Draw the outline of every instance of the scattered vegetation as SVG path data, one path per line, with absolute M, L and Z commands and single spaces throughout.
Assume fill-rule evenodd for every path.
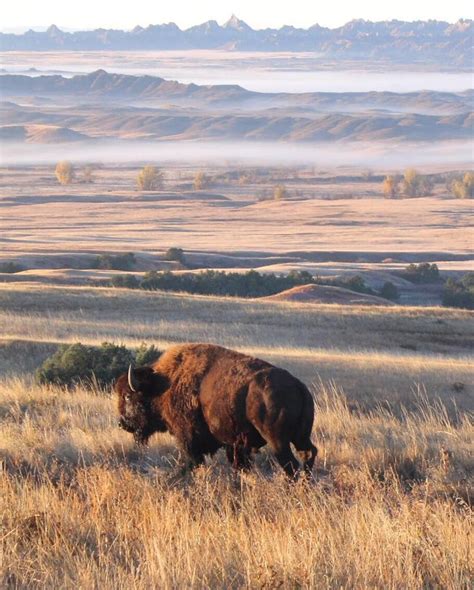
M 402 277 L 414 283 L 435 283 L 441 280 L 439 269 L 436 263 L 421 263 L 417 264 L 409 264 L 401 274 Z
M 183 267 L 186 263 L 184 252 L 182 248 L 176 247 L 170 247 L 166 252 L 164 256 L 165 260 L 168 261 L 172 261 L 179 262 Z
M 195 191 L 199 191 L 208 188 L 209 184 L 209 178 L 204 172 L 200 171 L 196 173 L 193 183 L 193 187 Z
M 288 198 L 288 191 L 285 185 L 279 184 L 274 187 L 273 192 L 273 199 L 277 201 L 279 201 L 284 200 Z
M 403 180 L 402 181 L 402 191 L 405 196 L 414 197 L 426 196 L 432 193 L 433 186 L 429 177 L 421 175 L 414 168 L 410 168 L 405 171 Z
M 92 268 L 95 268 L 105 270 L 119 270 L 126 271 L 133 270 L 136 263 L 136 259 L 134 253 L 128 252 L 130 253 L 118 254 L 104 254 L 97 257 L 93 263 Z
M 58 350 L 43 363 L 36 373 L 37 380 L 41 383 L 47 383 L 69 387 L 82 383 L 88 386 L 95 384 L 101 386 L 107 386 L 121 374 L 126 371 L 131 363 L 139 365 L 147 364 L 158 358 L 160 353 L 153 345 L 148 347 L 144 345 L 134 352 L 121 345 L 105 342 L 100 346 L 90 346 L 79 343 L 60 346 Z
M 394 199 L 399 197 L 401 195 L 408 197 L 416 197 L 427 196 L 431 194 L 433 189 L 433 182 L 430 176 L 421 175 L 418 171 L 412 168 L 410 168 L 405 171 L 403 178 L 401 179 L 395 175 L 387 175 L 383 181 L 382 186 L 383 193 L 386 198 Z
M 130 274 L 124 275 L 114 275 L 111 279 L 111 286 L 118 288 L 136 289 L 140 288 L 140 282 L 138 278 L 134 275 Z
M 380 290 L 379 295 L 380 296 L 389 300 L 398 301 L 400 297 L 399 289 L 390 281 L 386 281 Z
M 474 198 L 474 172 L 468 172 L 460 179 L 454 179 L 450 184 L 450 189 L 454 197 L 466 199 L 467 198 Z
M 443 296 L 442 302 L 444 306 L 474 310 L 474 273 L 468 273 L 461 278 L 459 281 L 449 278 L 444 285 Z
M 75 170 L 71 162 L 65 160 L 61 161 L 56 165 L 55 174 L 58 181 L 61 185 L 68 185 L 72 183 L 75 177 Z
M 387 175 L 383 182 L 382 189 L 385 197 L 393 199 L 399 195 L 399 187 L 398 182 L 395 176 L 391 175 Z
M 366 285 L 364 279 L 359 275 L 355 275 L 347 279 L 331 280 L 327 280 L 325 284 L 331 284 L 351 290 L 355 292 L 367 294 L 372 295 L 376 295 L 376 292 Z M 317 281 L 321 283 L 321 278 Z
M 93 184 L 95 179 L 94 176 L 95 170 L 96 168 L 92 165 L 86 165 L 82 170 L 82 176 L 81 181 L 86 184 Z
M 151 165 L 147 165 L 140 171 L 137 177 L 137 185 L 140 190 L 157 190 L 162 188 L 164 176 L 162 172 L 156 167 Z

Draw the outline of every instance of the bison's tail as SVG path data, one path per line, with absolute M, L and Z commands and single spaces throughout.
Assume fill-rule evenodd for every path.
M 313 427 L 315 410 L 313 397 L 308 388 L 302 383 L 300 388 L 303 400 L 302 411 L 297 431 L 292 441 L 298 452 L 298 454 L 303 461 L 305 471 L 311 472 L 317 453 L 317 447 L 312 443 L 311 436 Z

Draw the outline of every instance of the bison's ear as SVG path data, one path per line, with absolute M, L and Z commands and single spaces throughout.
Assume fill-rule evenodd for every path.
M 152 389 L 154 395 L 161 395 L 169 388 L 170 384 L 169 380 L 166 376 L 161 373 L 157 372 L 153 372 L 153 385 Z

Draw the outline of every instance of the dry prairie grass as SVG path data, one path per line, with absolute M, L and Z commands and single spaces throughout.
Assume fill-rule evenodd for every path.
M 471 200 L 451 199 L 443 186 L 437 196 L 412 199 L 389 200 L 383 198 L 381 185 L 366 185 L 342 180 L 332 185 L 305 184 L 300 187 L 303 200 L 256 202 L 257 194 L 265 187 L 272 192 L 275 180 L 263 185 L 238 186 L 237 181 L 230 185 L 212 187 L 209 191 L 230 199 L 217 201 L 201 193 L 190 198 L 189 189 L 182 189 L 180 177 L 185 165 L 165 167 L 166 190 L 144 195 L 135 190 L 138 167 L 108 167 L 97 172 L 97 182 L 91 185 L 83 184 L 59 185 L 54 178 L 54 167 L 24 167 L 20 175 L 15 168 L 0 168 L 2 216 L 0 220 L 0 232 L 3 238 L 2 257 L 15 259 L 29 266 L 33 257 L 42 259 L 38 266 L 43 268 L 49 257 L 65 255 L 76 257 L 80 267 L 80 253 L 96 254 L 104 251 L 157 253 L 175 245 L 190 251 L 233 253 L 311 251 L 330 251 L 360 252 L 361 262 L 367 252 L 385 252 L 387 256 L 397 258 L 407 252 L 418 253 L 470 253 L 472 245 L 471 233 L 473 209 Z M 331 200 L 325 197 L 341 196 L 341 192 L 352 197 Z M 184 170 L 191 182 L 196 170 Z
M 472 573 L 471 507 L 474 463 L 472 457 L 472 423 L 465 414 L 452 423 L 441 406 L 434 406 L 421 398 L 418 414 L 404 413 L 402 419 L 380 409 L 364 415 L 351 412 L 343 396 L 335 390 L 321 387 L 316 392 L 318 415 L 314 437 L 320 449 L 317 482 L 288 484 L 263 455 L 255 471 L 241 477 L 233 474 L 221 455 L 194 473 L 178 479 L 173 470 L 178 453 L 168 435 L 157 435 L 147 452 L 135 452 L 128 436 L 116 427 L 113 400 L 106 393 L 43 388 L 15 378 L 0 384 L 0 401 L 3 425 L 0 443 L 4 472 L 0 481 L 2 530 L 1 585 L 12 588 L 264 588 L 287 587 L 318 588 L 469 588 Z
M 0 286 L 0 347 L 0 465 L 0 586 L 8 588 L 300 588 L 469 588 L 472 580 L 472 500 L 474 489 L 472 374 L 472 312 L 430 308 L 316 306 L 93 288 L 61 288 L 22 284 Z M 289 368 L 312 385 L 318 409 L 313 437 L 320 450 L 314 482 L 287 483 L 264 451 L 257 459 L 256 470 L 242 476 L 234 475 L 221 453 L 193 473 L 178 477 L 175 467 L 180 455 L 170 435 L 156 435 L 145 452 L 133 448 L 131 437 L 116 427 L 115 403 L 109 392 L 40 387 L 30 378 L 32 369 L 61 342 L 78 341 L 98 343 L 107 338 L 134 346 L 143 340 L 163 346 L 185 340 L 210 340 L 252 352 Z M 406 342 L 418 347 L 416 351 L 399 348 Z M 451 388 L 456 381 L 465 384 L 458 392 Z
M 473 410 L 472 345 L 474 341 L 474 313 L 465 311 L 439 308 L 382 307 L 366 307 L 269 302 L 180 294 L 97 288 L 43 286 L 22 284 L 0 284 L 0 371 L 12 375 L 32 371 L 60 343 L 78 341 L 95 345 L 107 339 L 137 347 L 141 342 L 154 343 L 162 348 L 182 341 L 210 341 L 263 357 L 290 370 L 306 382 L 334 382 L 343 389 L 350 400 L 369 407 L 387 400 L 395 410 L 401 402 L 408 406 L 414 405 L 416 391 L 426 389 L 432 397 L 438 397 L 453 410 L 453 400 L 459 409 Z M 463 383 L 462 391 L 457 392 L 453 385 Z

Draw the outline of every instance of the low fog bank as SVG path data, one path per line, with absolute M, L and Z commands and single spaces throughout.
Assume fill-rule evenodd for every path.
M 203 85 L 236 84 L 250 91 L 269 93 L 348 92 L 390 91 L 400 93 L 424 90 L 459 92 L 473 88 L 472 73 L 467 71 L 417 71 L 416 66 L 411 70 L 395 70 L 389 67 L 385 71 L 370 69 L 370 63 L 365 67 L 346 69 L 340 66 L 333 69 L 322 69 L 319 64 L 309 63 L 300 70 L 295 62 L 288 59 L 277 65 L 270 60 L 263 64 L 257 59 L 249 59 L 228 65 L 218 59 L 204 58 L 198 61 L 184 58 L 178 62 L 168 58 L 158 59 L 148 56 L 138 59 L 129 55 L 121 59 L 105 54 L 85 57 L 81 54 L 81 60 L 58 56 L 48 65 L 47 61 L 40 66 L 28 56 L 28 60 L 18 63 L 5 63 L 3 73 L 20 74 L 32 76 L 59 74 L 65 77 L 71 77 L 78 74 L 87 74 L 97 69 L 105 69 L 108 73 L 126 74 L 138 76 L 146 75 L 155 76 L 188 84 L 192 83 Z
M 223 165 L 314 165 L 319 167 L 348 166 L 383 169 L 397 169 L 409 166 L 436 165 L 455 165 L 472 166 L 474 141 L 455 141 L 412 143 L 374 142 L 316 143 L 311 144 L 248 142 L 190 142 L 186 141 L 154 142 L 125 141 L 99 142 L 78 142 L 70 144 L 46 144 L 4 143 L 0 148 L 0 165 L 7 166 L 53 164 L 60 160 L 66 159 L 76 162 L 101 162 L 105 164 L 180 163 L 184 162 Z

